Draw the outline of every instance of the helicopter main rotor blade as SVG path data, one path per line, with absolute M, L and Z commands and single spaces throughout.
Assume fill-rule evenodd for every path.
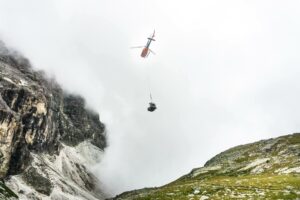
M 150 49 L 149 50 L 152 54 L 156 55 L 156 53 Z

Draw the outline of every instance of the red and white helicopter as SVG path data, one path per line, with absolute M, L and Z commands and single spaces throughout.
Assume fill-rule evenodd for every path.
M 130 47 L 133 48 L 143 48 L 143 49 L 141 53 L 141 57 L 144 58 L 149 57 L 147 56 L 151 53 L 156 54 L 149 48 L 152 41 L 155 41 L 154 36 L 155 38 L 155 30 L 154 30 L 153 34 L 151 34 L 153 35 L 147 38 L 148 40 L 146 45 L 144 46 Z M 150 100 L 149 107 L 146 109 L 150 112 L 152 112 L 156 110 L 157 108 L 155 103 L 153 102 L 151 92 L 150 93 Z
M 143 48 L 141 55 L 141 57 L 145 58 L 148 57 L 149 54 L 151 53 L 156 54 L 149 48 L 152 41 L 155 41 L 154 36 L 155 38 L 155 29 L 153 33 L 152 35 L 153 36 L 151 36 L 147 38 L 148 40 L 146 45 L 145 46 L 141 46 L 133 47 L 131 48 Z

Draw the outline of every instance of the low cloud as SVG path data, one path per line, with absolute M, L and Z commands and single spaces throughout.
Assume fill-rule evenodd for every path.
M 109 145 L 102 162 L 97 168 L 97 174 L 108 189 L 114 194 L 127 190 L 164 184 L 202 165 L 211 157 L 217 153 L 235 145 L 299 131 L 299 90 L 300 80 L 296 77 L 299 72 L 299 62 L 298 53 L 300 49 L 298 0 L 286 2 L 278 1 L 213 1 L 205 2 L 193 0 L 182 1 L 145 1 L 131 0 L 126 2 L 97 0 L 82 1 L 61 0 L 47 1 L 29 0 L 25 2 L 11 0 L 0 2 L 0 36 L 3 41 L 29 58 L 35 68 L 44 70 L 51 76 L 55 76 L 57 80 L 66 90 L 83 95 L 89 106 L 100 113 L 100 118 L 108 127 Z M 131 46 L 143 45 L 154 29 L 156 29 L 157 40 L 152 47 L 157 54 L 145 59 L 140 58 L 138 49 L 130 50 Z M 146 111 L 149 101 L 150 90 L 159 109 L 152 113 Z

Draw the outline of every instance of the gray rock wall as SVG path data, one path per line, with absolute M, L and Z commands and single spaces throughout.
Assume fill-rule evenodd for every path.
M 54 80 L 47 80 L 42 72 L 36 72 L 31 69 L 28 61 L 17 54 L 11 55 L 9 50 L 5 50 L 2 43 L 0 54 L 0 179 L 8 175 L 17 174 L 25 170 L 31 160 L 30 152 L 37 153 L 59 154 L 61 143 L 74 146 L 85 140 L 90 140 L 91 143 L 103 150 L 106 146 L 105 131 L 105 126 L 99 120 L 99 115 L 86 109 L 84 100 L 80 97 L 64 93 Z

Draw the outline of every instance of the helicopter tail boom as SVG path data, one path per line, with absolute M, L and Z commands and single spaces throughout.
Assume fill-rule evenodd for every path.
M 148 37 L 150 38 L 146 38 L 149 40 L 155 41 L 155 39 Z

